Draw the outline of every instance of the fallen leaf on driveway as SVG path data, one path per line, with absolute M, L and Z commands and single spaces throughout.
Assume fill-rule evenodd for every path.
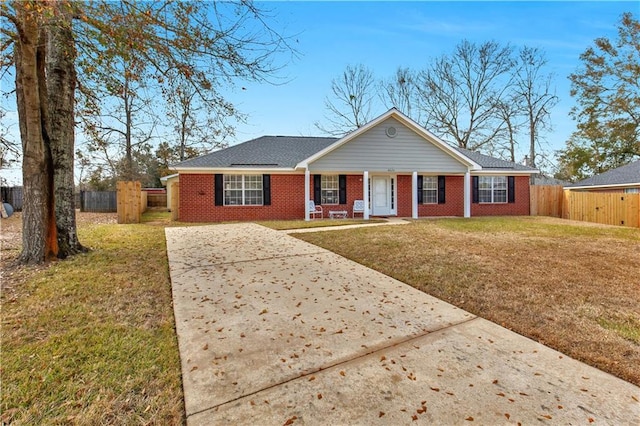
M 292 425 L 297 418 L 297 416 L 294 416 L 290 418 L 283 424 L 283 426 L 287 426 Z

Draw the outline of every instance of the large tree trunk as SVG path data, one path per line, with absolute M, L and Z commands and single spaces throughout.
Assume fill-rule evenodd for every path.
M 53 171 L 56 221 L 59 250 L 58 257 L 63 258 L 86 250 L 78 240 L 75 214 L 74 179 L 74 122 L 76 75 L 74 62 L 76 55 L 72 30 L 72 5 L 68 2 L 55 2 L 53 16 L 48 28 L 47 51 L 47 77 L 49 120 L 49 133 L 54 166 Z
M 19 37 L 15 45 L 16 93 L 23 153 L 23 185 L 24 193 L 23 216 L 23 249 L 18 261 L 22 263 L 39 263 L 56 256 L 58 251 L 55 221 L 55 215 L 53 211 L 53 177 L 51 156 L 46 127 L 46 88 L 42 84 L 44 76 L 44 32 L 39 24 L 37 13 L 26 10 L 17 4 L 16 15 L 19 27 Z

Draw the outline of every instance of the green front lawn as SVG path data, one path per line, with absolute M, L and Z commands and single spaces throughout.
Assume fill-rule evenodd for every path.
M 82 224 L 79 229 L 81 241 L 93 250 L 39 270 L 13 269 L 5 272 L 12 280 L 2 292 L 2 388 L 1 423 L 31 424 L 183 424 L 184 413 L 179 356 L 175 331 L 163 226 L 144 225 Z

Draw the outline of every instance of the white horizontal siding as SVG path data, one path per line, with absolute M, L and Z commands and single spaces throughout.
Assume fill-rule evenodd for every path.
M 420 136 L 402 124 L 394 118 L 390 118 L 308 165 L 311 171 L 362 171 L 367 170 L 371 172 L 408 172 L 461 173 L 467 171 L 467 167 L 429 141 Z M 396 137 L 392 138 L 388 137 L 385 132 L 388 126 L 396 127 L 397 133 Z

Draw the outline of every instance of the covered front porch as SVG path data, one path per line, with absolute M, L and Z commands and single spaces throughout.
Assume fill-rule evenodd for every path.
M 422 199 L 422 181 L 425 175 L 445 177 L 436 173 L 417 172 L 405 173 L 370 171 L 366 170 L 358 173 L 341 174 L 337 175 L 333 172 L 323 174 L 316 171 L 312 173 L 307 169 L 305 173 L 304 201 L 305 205 L 305 220 L 311 220 L 313 215 L 309 210 L 310 201 L 322 207 L 324 217 L 328 217 L 330 211 L 346 211 L 349 218 L 353 216 L 353 205 L 356 200 L 362 200 L 364 207 L 362 214 L 363 218 L 392 216 L 418 218 L 424 216 L 449 215 L 471 217 L 471 181 L 470 170 L 463 174 L 446 176 L 450 182 L 449 199 L 446 205 L 433 204 L 429 204 Z

